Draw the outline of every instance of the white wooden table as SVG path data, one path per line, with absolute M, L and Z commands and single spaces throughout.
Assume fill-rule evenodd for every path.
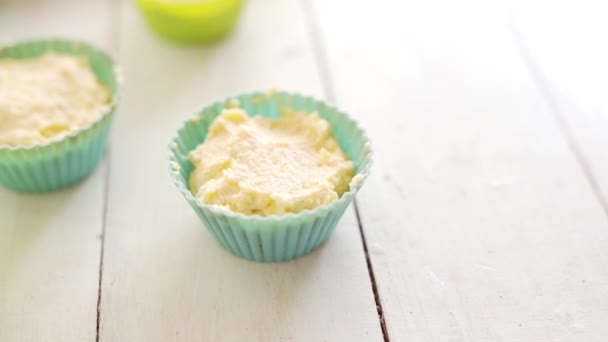
M 87 40 L 112 52 L 123 67 L 125 78 L 124 96 L 114 126 L 110 151 L 95 174 L 78 186 L 48 195 L 23 195 L 0 189 L 0 341 L 576 341 L 606 341 L 608 337 L 608 22 L 600 1 L 536 1 L 248 0 L 236 33 L 223 42 L 207 47 L 180 47 L 153 37 L 132 2 L 112 0 L 5 0 L 0 3 L 0 44 L 32 37 L 65 37 Z M 271 85 L 328 99 L 351 113 L 368 131 L 374 143 L 375 159 L 372 175 L 326 245 L 305 257 L 286 263 L 260 264 L 236 258 L 217 245 L 173 186 L 166 171 L 166 145 L 182 120 L 207 102 L 249 90 L 265 89 Z

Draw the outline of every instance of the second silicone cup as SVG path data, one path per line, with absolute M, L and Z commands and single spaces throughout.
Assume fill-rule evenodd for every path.
M 84 43 L 60 40 L 34 41 L 17 44 L 0 50 L 0 58 L 12 58 L 21 59 L 35 57 L 49 51 L 65 53 L 80 56 L 84 56 L 88 59 L 92 69 L 102 82 L 111 90 L 113 100 L 108 110 L 92 125 L 67 136 L 63 139 L 39 145 L 10 147 L 4 145 L 0 146 L 0 184 L 17 191 L 24 192 L 46 192 L 65 187 L 75 183 L 85 178 L 95 169 L 103 155 L 106 147 L 111 124 L 118 98 L 119 77 L 112 60 L 104 53 Z
M 238 213 L 206 204 L 192 194 L 188 188 L 188 180 L 193 166 L 187 158 L 188 153 L 204 141 L 209 126 L 225 107 L 229 107 L 232 100 L 228 99 L 205 108 L 182 127 L 170 146 L 170 168 L 175 184 L 208 229 L 224 248 L 241 257 L 262 262 L 272 262 L 288 260 L 308 253 L 327 240 L 361 184 L 342 195 L 339 199 L 315 209 L 281 215 L 261 216 Z M 355 163 L 357 172 L 366 177 L 372 162 L 370 145 L 364 132 L 345 114 L 319 100 L 297 94 L 279 93 L 269 96 L 261 93 L 238 96 L 240 106 L 252 115 L 259 115 L 275 118 L 280 115 L 281 108 L 288 107 L 309 112 L 316 111 L 333 125 L 333 132 L 341 146 Z

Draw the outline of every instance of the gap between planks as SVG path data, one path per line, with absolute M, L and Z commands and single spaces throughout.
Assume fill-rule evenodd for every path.
M 111 144 L 109 141 L 105 158 L 103 181 L 103 190 L 102 213 L 101 232 L 100 239 L 101 241 L 99 263 L 97 300 L 96 309 L 96 336 L 95 341 L 99 342 L 101 337 L 101 307 L 103 279 L 104 254 L 105 248 L 106 228 L 109 187 L 110 183 L 111 161 Z M 114 60 L 119 48 L 120 18 L 121 0 L 106 0 L 110 15 L 110 26 L 108 30 L 107 43 L 110 50 L 110 54 Z
M 568 123 L 549 85 L 547 80 L 528 48 L 516 24 L 513 15 L 510 13 L 508 25 L 511 33 L 517 46 L 525 66 L 529 73 L 533 82 L 539 90 L 559 128 L 561 134 L 580 167 L 596 198 L 599 202 L 606 216 L 608 217 L 608 199 L 603 196 L 599 184 L 574 134 L 572 129 Z
M 323 92 L 330 103 L 336 103 L 336 97 L 334 87 L 334 83 L 330 69 L 326 51 L 320 28 L 320 24 L 316 16 L 314 6 L 310 0 L 299 0 L 303 10 L 306 23 L 314 54 L 315 61 L 321 82 Z M 382 304 L 375 276 L 372 262 L 370 257 L 366 239 L 358 207 L 356 196 L 353 199 L 353 204 L 365 256 L 368 272 L 376 306 L 379 321 L 383 336 L 384 342 L 390 342 L 385 318 L 383 312 Z
M 102 209 L 102 222 L 100 239 L 101 239 L 99 264 L 98 283 L 97 302 L 96 311 L 97 312 L 96 319 L 96 342 L 100 342 L 101 325 L 101 302 L 102 294 L 103 272 L 106 226 L 106 221 L 108 202 L 108 198 L 111 156 L 109 149 L 106 154 L 105 167 L 103 181 L 103 187 L 104 185 L 103 193 L 104 195 Z

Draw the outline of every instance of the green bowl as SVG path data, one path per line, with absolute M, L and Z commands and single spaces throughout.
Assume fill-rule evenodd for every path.
M 0 48 L 0 58 L 24 59 L 37 57 L 48 51 L 52 51 L 86 57 L 94 73 L 108 88 L 112 94 L 112 102 L 108 109 L 95 121 L 89 125 L 71 133 L 61 139 L 53 140 L 43 144 L 11 146 L 0 144 L 0 184 L 8 188 L 22 192 L 45 192 L 61 188 L 77 182 L 89 175 L 96 167 L 104 153 L 106 147 L 111 124 L 118 101 L 118 92 L 120 84 L 120 76 L 113 61 L 108 55 L 86 43 L 63 40 L 37 40 L 18 43 L 4 48 Z
M 170 173 L 176 186 L 211 233 L 224 248 L 241 257 L 262 262 L 272 262 L 292 259 L 310 252 L 327 240 L 339 220 L 363 182 L 355 186 L 336 200 L 312 210 L 307 209 L 300 212 L 266 216 L 254 215 L 247 215 L 204 203 L 188 189 L 188 180 L 193 167 L 187 157 L 189 153 L 205 140 L 208 129 L 215 118 L 227 107 L 232 107 L 233 97 L 206 107 L 186 121 L 170 144 Z M 332 133 L 337 139 L 341 147 L 355 164 L 355 172 L 362 174 L 366 178 L 372 163 L 372 153 L 368 138 L 363 130 L 343 112 L 319 100 L 297 94 L 280 92 L 271 95 L 256 93 L 237 96 L 241 108 L 251 114 L 274 118 L 279 116 L 282 108 L 287 107 L 310 112 L 316 111 L 333 125 Z
M 172 41 L 188 43 L 199 42 L 209 42 L 217 40 L 225 36 L 233 30 L 238 19 L 243 0 L 201 0 L 197 1 L 137 0 L 137 3 L 141 9 L 148 23 L 158 35 Z

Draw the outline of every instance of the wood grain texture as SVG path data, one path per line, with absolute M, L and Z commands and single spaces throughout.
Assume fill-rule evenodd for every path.
M 576 1 L 526 3 L 522 1 L 509 2 L 512 24 L 523 51 L 527 55 L 529 67 L 557 115 L 558 120 L 562 121 L 564 133 L 572 140 L 574 153 L 579 154 L 593 186 L 595 186 L 608 214 L 608 62 L 608 44 L 602 44 L 608 30 L 608 23 L 605 19 L 605 4 L 599 1 Z
M 64 190 L 48 194 L 19 194 L 0 188 L 0 341 L 94 341 L 96 333 L 96 310 L 98 286 L 98 270 L 101 240 L 105 164 L 100 167 L 95 173 L 80 184 Z M 5 44 L 28 38 L 61 37 L 85 40 L 102 47 L 107 47 L 110 15 L 109 8 L 105 2 L 27 1 L 13 1 L 0 4 L 0 44 Z
M 608 219 L 556 122 L 553 113 L 528 72 L 510 30 L 507 8 L 488 1 L 374 1 L 318 1 L 314 1 L 324 38 L 338 103 L 364 124 L 373 141 L 376 162 L 371 177 L 357 198 L 391 341 L 603 341 L 608 334 Z
M 130 2 L 124 3 L 121 24 L 120 58 L 124 66 L 126 81 L 125 96 L 114 131 L 103 274 L 101 317 L 101 341 L 382 341 L 381 334 L 355 216 L 352 209 L 348 210 L 330 240 L 320 249 L 305 257 L 287 263 L 259 264 L 238 258 L 223 250 L 206 230 L 171 182 L 167 169 L 167 144 L 183 120 L 205 103 L 242 92 L 277 85 L 283 88 L 321 96 L 321 89 L 300 8 L 295 0 L 258 0 L 247 3 L 237 31 L 226 40 L 209 47 L 185 47 L 162 41 L 152 36 L 139 14 Z

